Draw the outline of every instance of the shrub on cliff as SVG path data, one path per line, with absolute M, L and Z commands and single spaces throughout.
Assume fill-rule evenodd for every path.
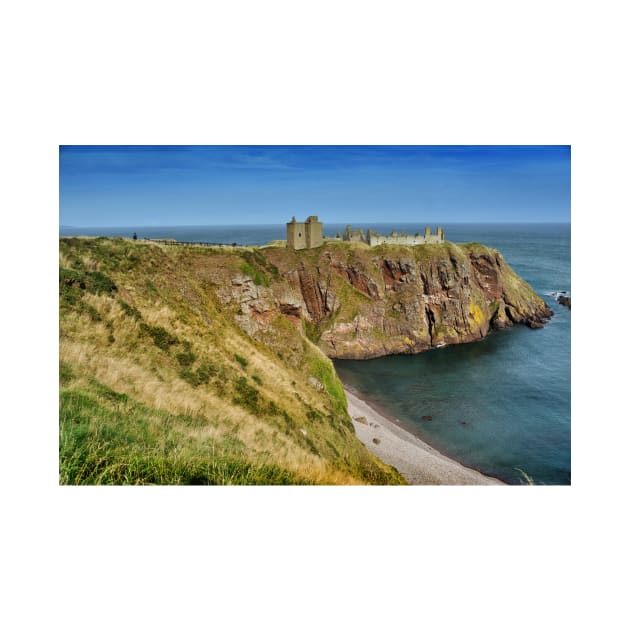
M 156 346 L 165 351 L 168 351 L 170 347 L 180 342 L 176 337 L 160 326 L 153 326 L 143 323 L 141 323 L 141 331 L 151 337 Z
M 401 483 L 401 477 L 370 454 L 347 427 L 342 389 L 336 390 L 331 363 L 313 371 L 331 371 L 318 379 L 329 389 L 315 390 L 309 383 L 304 354 L 326 360 L 304 340 L 302 330 L 280 312 L 265 322 L 265 337 L 257 340 L 242 330 L 222 292 L 243 262 L 270 280 L 280 274 L 259 250 L 248 250 L 244 260 L 242 250 L 168 247 L 140 241 L 135 243 L 109 239 L 60 239 L 60 386 L 60 482 L 69 483 Z

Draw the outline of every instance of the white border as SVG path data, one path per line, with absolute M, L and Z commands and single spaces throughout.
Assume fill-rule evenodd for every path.
M 628 618 L 617 573 L 628 561 L 625 503 L 627 412 L 621 405 L 623 369 L 614 369 L 613 358 L 624 358 L 625 249 L 619 239 L 626 225 L 616 211 L 627 207 L 627 99 L 623 91 L 628 46 L 624 20 L 613 1 L 583 8 L 567 2 L 388 3 L 344 2 L 295 3 L 271 1 L 263 3 L 117 2 L 99 5 L 65 1 L 11 6 L 3 20 L 2 46 L 7 66 L 3 123 L 7 130 L 2 160 L 5 183 L 4 310 L 8 401 L 3 444 L 4 523 L 5 627 L 124 628 L 150 627 L 285 628 L 357 627 L 500 628 L 619 626 Z M 82 489 L 57 487 L 55 377 L 57 356 L 56 283 L 58 144 L 169 144 L 277 143 L 394 144 L 571 144 L 573 193 L 573 444 L 573 488 L 394 488 Z

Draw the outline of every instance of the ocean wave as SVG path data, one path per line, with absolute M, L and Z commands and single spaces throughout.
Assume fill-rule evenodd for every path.
M 570 298 L 571 296 L 571 292 L 566 290 L 557 290 L 553 291 L 548 291 L 543 293 L 544 295 L 552 297 L 557 301 L 560 297 L 565 297 Z

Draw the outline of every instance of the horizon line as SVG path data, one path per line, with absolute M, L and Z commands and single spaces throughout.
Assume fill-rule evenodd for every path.
M 129 228 L 133 227 L 144 228 L 177 227 L 254 227 L 277 226 L 284 225 L 290 221 L 285 222 L 273 223 L 219 223 L 197 224 L 144 224 L 114 225 L 73 225 L 59 224 L 59 229 L 80 229 L 87 228 L 91 229 L 100 228 Z M 417 221 L 402 220 L 398 221 L 394 220 L 386 221 L 373 221 L 356 220 L 348 222 L 348 221 L 323 222 L 321 223 L 332 225 L 345 225 L 355 223 L 390 224 L 397 223 L 411 223 L 424 224 L 441 223 L 445 225 L 449 224 L 476 225 L 487 225 L 506 224 L 517 225 L 540 224 L 570 224 L 572 221 L 456 221 L 437 221 L 433 220 Z

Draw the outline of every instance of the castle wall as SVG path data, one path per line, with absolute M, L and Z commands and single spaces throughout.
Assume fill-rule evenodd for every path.
M 323 243 L 323 223 L 319 222 L 316 216 L 308 218 L 305 226 L 306 230 L 306 247 L 309 248 L 320 247 Z
M 366 237 L 362 229 L 353 230 L 349 224 L 345 230 L 343 236 L 343 241 L 368 243 L 371 247 L 383 244 L 395 244 L 412 246 L 430 243 L 437 244 L 444 242 L 444 230 L 438 226 L 436 234 L 431 234 L 431 228 L 427 226 L 423 236 L 418 233 L 414 235 L 400 234 L 394 231 L 387 237 L 369 229 Z M 294 216 L 291 222 L 287 223 L 287 247 L 295 249 L 315 248 L 320 246 L 324 243 L 323 232 L 323 223 L 318 221 L 318 216 L 309 216 L 305 222 L 296 222 Z
M 309 216 L 305 222 L 296 222 L 294 216 L 292 221 L 287 223 L 287 247 L 298 250 L 301 249 L 318 247 L 323 244 L 323 223 L 318 221 L 318 216 Z
M 365 235 L 362 229 L 351 229 L 351 225 L 347 225 L 344 232 L 343 236 L 343 240 L 349 242 L 359 242 L 368 243 L 368 239 L 366 239 Z
M 411 246 L 426 244 L 438 244 L 444 242 L 444 233 L 442 228 L 438 226 L 436 234 L 432 234 L 430 227 L 426 227 L 424 235 L 417 234 L 413 235 L 399 234 L 396 232 L 386 236 L 380 234 L 372 230 L 368 230 L 368 235 L 367 242 L 372 246 L 376 246 L 382 244 L 395 244 Z
M 355 230 L 347 237 L 349 238 L 345 239 L 351 242 L 366 242 L 366 240 L 362 230 Z
M 396 236 L 385 236 L 378 234 L 371 234 L 369 238 L 369 244 L 372 246 L 383 244 L 397 244 L 413 246 L 426 243 L 425 237 L 421 236 L 402 235 Z
M 302 222 L 294 222 L 296 221 L 287 223 L 287 247 L 294 249 L 302 249 L 307 248 L 306 228 L 306 224 Z

